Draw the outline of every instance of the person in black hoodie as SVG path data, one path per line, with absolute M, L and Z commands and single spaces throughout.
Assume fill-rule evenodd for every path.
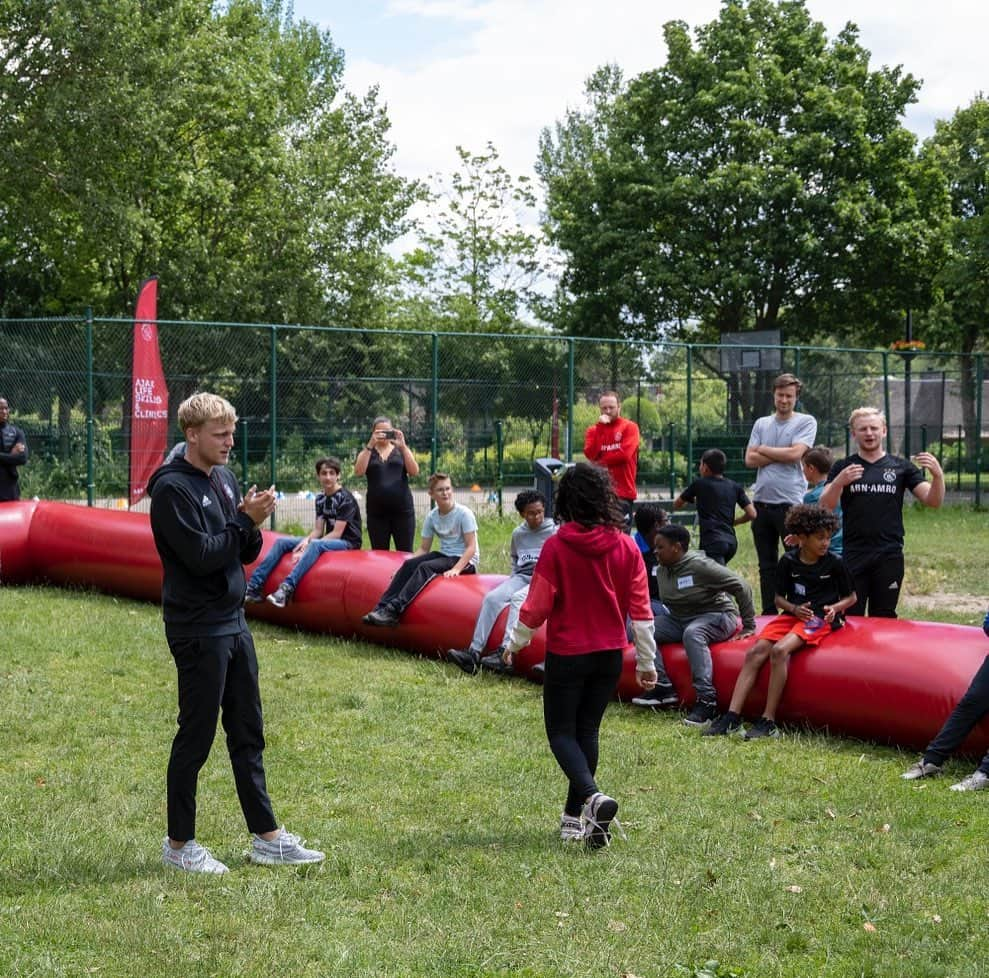
M 161 846 L 164 865 L 191 872 L 224 873 L 228 868 L 195 840 L 197 775 L 209 756 L 221 710 L 240 805 L 253 836 L 250 860 L 265 864 L 296 864 L 322 861 L 324 853 L 304 848 L 299 838 L 277 826 L 267 791 L 262 757 L 264 738 L 256 652 L 242 607 L 246 586 L 243 564 L 255 560 L 262 547 L 260 526 L 275 509 L 275 487 L 259 492 L 253 485 L 242 499 L 234 474 L 225 467 L 233 444 L 236 413 L 227 400 L 209 393 L 197 393 L 179 405 L 178 420 L 186 439 L 186 453 L 159 467 L 149 481 L 152 532 L 163 567 L 162 601 L 166 636 L 178 673 L 178 730 L 173 741 L 167 775 L 168 834 Z

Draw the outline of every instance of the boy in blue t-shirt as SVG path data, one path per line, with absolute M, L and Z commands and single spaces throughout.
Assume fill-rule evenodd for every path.
M 437 505 L 428 514 L 423 524 L 421 540 L 418 550 L 403 563 L 373 610 L 363 617 L 364 624 L 376 626 L 397 626 L 408 605 L 435 576 L 454 577 L 475 572 L 479 559 L 476 519 L 472 511 L 454 500 L 452 483 L 448 474 L 437 472 L 430 476 L 428 483 L 430 497 Z M 440 552 L 431 553 L 434 535 L 440 539 Z
M 803 498 L 803 503 L 818 505 L 827 482 L 828 475 L 834 462 L 833 453 L 825 446 L 819 445 L 807 450 L 802 457 L 802 465 L 804 476 L 807 481 L 808 489 Z M 838 520 L 838 530 L 831 536 L 830 551 L 837 556 L 842 556 L 842 541 L 843 537 L 841 508 L 839 504 L 833 511 Z

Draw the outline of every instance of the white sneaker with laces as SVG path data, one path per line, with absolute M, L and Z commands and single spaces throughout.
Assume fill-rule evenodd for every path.
M 952 785 L 950 790 L 957 791 L 977 791 L 989 789 L 989 776 L 980 770 L 977 770 L 958 783 Z
M 580 816 L 572 816 L 562 813 L 560 823 L 560 832 L 561 840 L 565 843 L 579 842 L 583 840 L 583 828 Z
M 181 848 L 175 849 L 170 845 L 168 837 L 164 837 L 162 849 L 162 858 L 164 865 L 183 871 L 190 872 L 213 874 L 224 874 L 229 871 L 227 866 L 213 857 L 209 851 L 193 839 L 187 840 Z
M 323 861 L 326 855 L 322 852 L 305 848 L 300 837 L 289 832 L 283 826 L 275 839 L 267 841 L 256 834 L 252 836 L 252 847 L 248 857 L 254 863 L 266 865 L 294 865 L 316 863 Z

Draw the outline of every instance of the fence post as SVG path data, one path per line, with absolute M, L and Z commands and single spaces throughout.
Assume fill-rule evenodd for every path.
M 686 365 L 687 369 L 686 386 L 686 424 L 687 428 L 686 437 L 687 442 L 686 461 L 687 477 L 692 470 L 693 448 L 692 395 L 692 346 L 687 344 L 686 353 Z
M 269 363 L 270 395 L 269 430 L 270 444 L 269 460 L 270 472 L 270 485 L 277 485 L 277 331 L 277 326 L 273 324 L 270 330 L 270 359 Z M 276 530 L 276 515 L 273 511 L 270 518 L 270 530 Z
M 963 450 L 962 426 L 958 425 L 956 431 L 956 490 L 960 492 L 962 484 Z
M 248 425 L 246 417 L 241 419 L 241 447 L 242 487 L 246 489 L 248 485 Z
M 975 506 L 980 509 L 981 503 L 982 440 L 983 418 L 984 355 L 977 352 L 976 357 L 976 461 L 975 484 Z
M 675 498 L 675 446 L 674 442 L 675 434 L 675 424 L 671 420 L 668 425 L 669 460 L 670 480 L 670 499 Z
M 87 380 L 86 405 L 87 505 L 91 508 L 94 504 L 95 477 L 94 462 L 94 370 L 93 315 L 91 306 L 85 309 L 85 323 L 86 366 Z
M 888 453 L 893 453 L 893 442 L 891 418 L 889 378 L 889 353 L 884 351 L 882 354 L 883 370 L 884 400 L 884 410 L 887 421 L 887 440 L 886 449 Z
M 504 475 L 503 458 L 504 452 L 503 429 L 503 421 L 499 419 L 495 421 L 496 447 L 496 488 L 498 516 L 503 517 L 503 497 Z
M 575 407 L 575 341 L 571 336 L 568 340 L 568 416 L 566 432 L 566 443 L 565 459 L 568 464 L 572 462 L 573 448 L 573 431 Z
M 431 404 L 432 421 L 431 444 L 431 472 L 437 471 L 438 459 L 438 422 L 439 400 L 439 341 L 438 334 L 434 332 L 432 336 L 432 381 Z

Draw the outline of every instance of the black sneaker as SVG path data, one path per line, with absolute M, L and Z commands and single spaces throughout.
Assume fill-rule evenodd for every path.
M 447 652 L 447 659 L 457 665 L 465 672 L 471 675 L 476 674 L 480 669 L 480 665 L 481 657 L 479 653 L 469 647 L 468 649 L 449 649 Z
M 502 674 L 510 674 L 514 673 L 514 665 L 505 663 L 503 656 L 504 652 L 504 646 L 498 648 L 488 655 L 480 659 L 480 665 L 482 669 Z
M 749 741 L 764 738 L 778 738 L 782 735 L 774 721 L 764 717 L 760 717 L 752 727 L 748 729 L 744 736 L 745 741 Z
M 683 718 L 683 723 L 689 726 L 704 728 L 718 716 L 718 711 L 717 704 L 713 702 L 697 702 L 687 716 Z
M 245 593 L 244 600 L 244 605 L 262 603 L 265 601 L 265 597 L 262 591 L 251 587 L 248 587 Z
M 672 684 L 658 684 L 651 690 L 640 694 L 632 698 L 631 704 L 656 709 L 667 709 L 674 708 L 679 705 L 679 698 Z
M 381 627 L 392 627 L 399 623 L 400 618 L 395 612 L 388 608 L 376 608 L 361 618 L 364 624 Z
M 742 719 L 738 714 L 731 712 L 727 712 L 713 721 L 707 728 L 702 730 L 702 735 L 709 736 L 722 736 L 742 732 Z
M 612 798 L 600 792 L 596 792 L 584 805 L 582 811 L 582 819 L 584 826 L 584 840 L 587 848 L 598 849 L 610 845 L 611 838 L 610 827 L 617 815 L 618 803 Z

